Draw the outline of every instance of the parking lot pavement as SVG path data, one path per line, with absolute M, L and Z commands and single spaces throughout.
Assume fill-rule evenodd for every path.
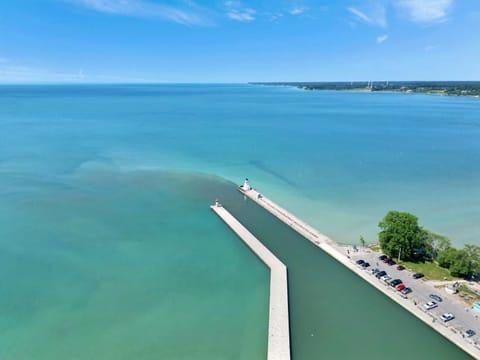
M 358 251 L 348 250 L 353 262 L 360 259 L 367 261 L 371 266 L 363 271 L 370 272 L 371 269 L 376 268 L 385 271 L 394 279 L 401 279 L 405 285 L 413 290 L 409 295 L 403 295 L 388 284 L 379 279 L 378 281 L 383 283 L 400 297 L 412 302 L 423 311 L 429 314 L 432 318 L 432 322 L 437 322 L 449 328 L 460 336 L 463 336 L 464 331 L 468 329 L 474 330 L 477 334 L 472 337 L 464 340 L 475 344 L 480 350 L 480 313 L 477 313 L 465 303 L 459 299 L 457 295 L 448 294 L 444 289 L 444 287 L 436 288 L 428 281 L 421 279 L 415 279 L 411 276 L 414 274 L 406 269 L 402 270 L 397 270 L 397 265 L 390 266 L 378 259 L 379 253 L 366 249 L 359 249 Z M 426 302 L 433 301 L 428 295 L 435 294 L 441 297 L 443 301 L 437 302 L 439 307 L 426 311 L 423 306 Z M 439 317 L 445 313 L 451 313 L 456 317 L 445 324 Z M 375 275 L 371 274 L 372 278 Z

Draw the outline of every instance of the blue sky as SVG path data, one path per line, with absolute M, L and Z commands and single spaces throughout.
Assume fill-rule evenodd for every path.
M 0 2 L 0 82 L 219 82 L 286 81 L 431 80 L 480 80 L 480 0 L 317 0 L 217 1 L 183 0 L 179 1 L 141 0 L 6 0 Z

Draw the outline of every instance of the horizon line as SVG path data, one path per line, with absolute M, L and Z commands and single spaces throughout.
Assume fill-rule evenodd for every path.
M 339 80 L 317 81 L 309 80 L 307 81 L 259 81 L 233 82 L 229 81 L 207 82 L 198 81 L 200 82 L 164 81 L 154 81 L 150 82 L 136 81 L 122 81 L 104 82 L 100 81 L 96 82 L 76 81 L 20 81 L 0 82 L 0 86 L 21 85 L 218 85 L 230 85 L 269 84 L 296 84 L 303 83 L 307 84 L 324 83 L 360 83 L 364 82 L 383 83 L 387 82 L 391 83 L 414 82 L 423 82 L 427 83 L 442 82 L 446 83 L 461 82 L 467 82 L 471 83 L 476 82 L 480 82 L 480 80 Z

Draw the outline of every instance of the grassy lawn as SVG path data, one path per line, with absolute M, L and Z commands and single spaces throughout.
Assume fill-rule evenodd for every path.
M 413 262 L 403 261 L 399 263 L 408 269 L 413 272 L 422 272 L 425 276 L 425 280 L 448 280 L 446 281 L 455 280 L 459 280 L 459 278 L 454 277 L 450 275 L 449 270 L 441 267 L 437 264 L 433 262 L 419 262 L 417 263 Z M 379 255 L 382 254 L 381 249 L 379 245 L 369 245 L 370 250 L 377 252 Z
M 381 249 L 379 245 L 370 245 L 369 248 L 373 251 L 377 252 L 381 252 Z
M 458 279 L 450 275 L 449 270 L 441 267 L 433 262 L 418 263 L 408 262 L 402 262 L 400 263 L 413 272 L 420 272 L 424 274 L 426 280 L 453 280 Z

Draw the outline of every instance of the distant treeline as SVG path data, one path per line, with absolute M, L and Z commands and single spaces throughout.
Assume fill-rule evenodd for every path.
M 362 82 L 270 82 L 266 83 L 264 82 L 250 83 L 257 85 L 291 86 L 307 90 L 353 90 L 376 91 L 393 91 L 409 93 L 429 93 L 442 95 L 471 96 L 480 96 L 480 81 L 392 81 L 376 82 L 364 81 Z

